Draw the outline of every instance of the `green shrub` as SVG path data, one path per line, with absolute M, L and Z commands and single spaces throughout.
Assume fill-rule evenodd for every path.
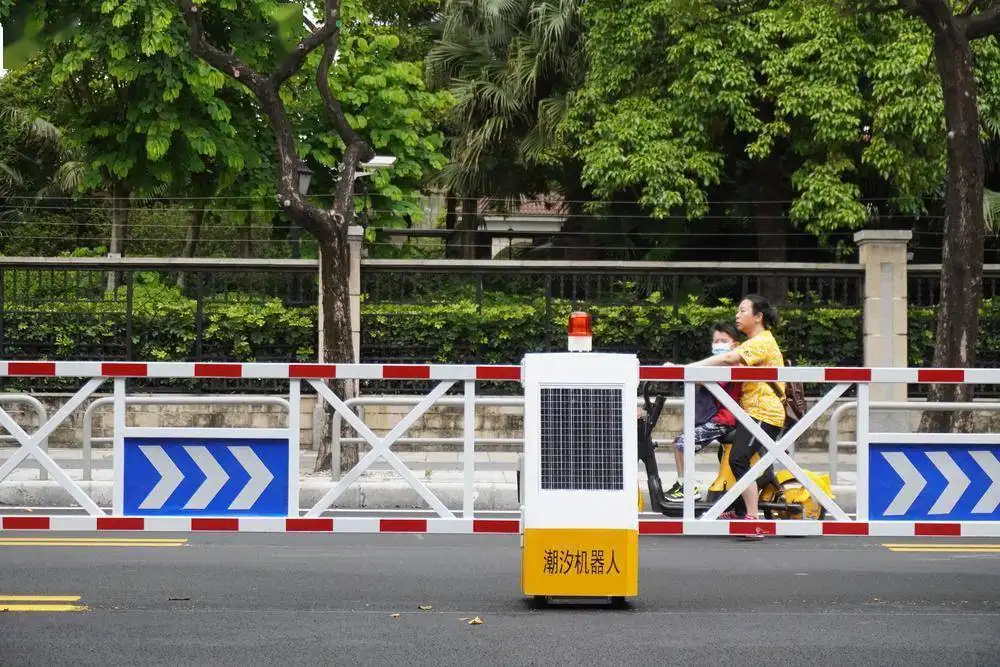
M 279 299 L 229 293 L 225 299 L 206 298 L 200 314 L 195 301 L 174 288 L 153 280 L 135 285 L 131 323 L 127 321 L 124 288 L 95 301 L 58 299 L 6 302 L 3 310 L 4 358 L 90 359 L 129 358 L 140 360 L 315 361 L 316 308 L 287 307 Z M 416 304 L 362 304 L 362 355 L 364 359 L 444 363 L 518 363 L 526 352 L 565 350 L 565 326 L 573 304 L 565 300 L 519 297 L 508 301 L 492 298 L 481 306 L 466 298 Z M 676 306 L 661 304 L 656 294 L 646 300 L 619 306 L 585 306 L 593 318 L 595 350 L 635 352 L 644 363 L 688 362 L 708 355 L 711 323 L 733 320 L 734 308 L 729 302 L 710 307 L 693 300 Z M 775 333 L 789 360 L 796 365 L 847 366 L 863 364 L 861 311 L 857 308 L 820 307 L 805 309 L 789 307 L 781 310 L 781 321 Z M 935 308 L 909 309 L 909 365 L 928 365 L 934 346 Z M 978 352 L 983 361 L 1000 358 L 1000 299 L 984 301 Z

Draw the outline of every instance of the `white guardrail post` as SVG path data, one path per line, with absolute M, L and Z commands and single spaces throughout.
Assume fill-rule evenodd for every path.
M 39 425 L 45 424 L 48 419 L 48 414 L 43 404 L 35 397 L 24 394 L 0 394 L 0 403 L 23 403 L 29 405 L 34 411 L 38 420 Z M 47 470 L 43 467 L 39 467 L 39 480 L 43 481 L 47 481 L 49 477 Z M 40 448 L 44 451 L 48 451 L 48 438 L 46 437 L 40 442 Z M 13 435 L 8 434 L 0 436 L 1 440 L 12 440 L 17 441 Z

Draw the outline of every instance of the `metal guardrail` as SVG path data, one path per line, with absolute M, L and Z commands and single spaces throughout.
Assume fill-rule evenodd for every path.
M 880 410 L 887 411 L 932 411 L 941 412 L 967 410 L 993 412 L 1000 411 L 1000 402 L 888 402 L 870 401 L 869 406 L 872 411 Z M 828 424 L 828 449 L 831 483 L 838 484 L 838 468 L 839 448 L 841 444 L 857 444 L 856 441 L 839 441 L 839 418 L 848 410 L 857 408 L 857 401 L 851 401 L 838 406 L 831 415 Z
M 331 479 L 336 480 L 340 479 L 340 468 L 342 445 L 346 443 L 363 443 L 367 441 L 362 437 L 341 437 L 342 418 L 339 412 L 334 415 L 332 427 L 331 460 Z M 359 417 L 363 418 L 363 410 L 365 405 L 417 405 L 424 397 L 414 396 L 360 396 L 343 401 L 352 411 L 356 405 Z M 407 438 L 401 437 L 394 441 L 399 444 L 439 444 L 451 446 L 462 446 L 465 441 L 463 437 L 417 437 Z M 502 396 L 482 397 L 476 396 L 475 406 L 497 406 L 520 407 L 523 412 L 524 402 L 523 396 L 506 397 Z M 523 438 L 474 438 L 474 444 L 519 444 L 523 446 L 524 442 Z M 435 406 L 464 406 L 464 397 L 442 397 L 435 402 Z M 683 399 L 665 399 L 665 407 L 683 407 Z M 637 397 L 637 405 L 642 406 L 642 399 Z
M 48 414 L 43 404 L 36 398 L 32 396 L 24 394 L 0 394 L 0 403 L 22 403 L 31 406 L 38 418 L 39 427 L 48 421 Z M 39 480 L 45 481 L 49 479 L 48 473 L 43 467 L 39 467 Z M 0 440 L 4 441 L 11 440 L 17 441 L 11 434 L 6 435 L 0 435 Z M 40 448 L 44 451 L 48 451 L 48 439 L 46 438 L 40 444 Z
M 290 415 L 291 407 L 289 401 L 281 397 L 265 396 L 162 396 L 158 397 L 148 396 L 125 396 L 125 404 L 161 405 L 278 405 L 285 408 Z M 92 480 L 92 443 L 97 442 L 112 442 L 114 438 L 106 437 L 93 438 L 93 415 L 98 407 L 113 404 L 114 397 L 103 397 L 95 400 L 88 405 L 83 415 L 83 433 L 82 450 L 83 480 Z

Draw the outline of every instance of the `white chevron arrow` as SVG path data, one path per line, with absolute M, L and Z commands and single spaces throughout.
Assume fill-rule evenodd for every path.
M 229 476 L 205 446 L 189 446 L 184 446 L 185 451 L 190 455 L 205 476 L 205 479 L 185 505 L 183 509 L 205 509 L 223 487 L 229 479 Z
M 927 456 L 947 480 L 947 486 L 929 510 L 929 514 L 945 514 L 952 511 L 971 482 L 947 452 L 928 452 Z
M 978 450 L 969 453 L 993 482 L 972 510 L 972 514 L 983 513 L 994 513 L 1000 505 L 1000 462 L 995 455 L 988 451 Z
M 144 454 L 160 475 L 160 479 L 139 506 L 139 509 L 160 509 L 183 480 L 183 474 L 166 453 L 162 447 L 150 445 L 142 445 L 138 448 Z
M 249 446 L 231 446 L 228 448 L 250 475 L 250 478 L 239 494 L 228 507 L 232 510 L 249 510 L 262 494 L 274 477 L 264 464 Z
M 925 479 L 902 452 L 882 452 L 882 456 L 887 460 L 890 465 L 902 479 L 904 483 L 902 487 L 885 511 L 884 515 L 902 515 L 907 511 L 923 489 L 926 484 Z

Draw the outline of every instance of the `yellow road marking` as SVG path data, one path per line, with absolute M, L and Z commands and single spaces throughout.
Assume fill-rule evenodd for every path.
M 56 541 L 75 542 L 96 542 L 103 541 L 126 542 L 161 543 L 188 542 L 186 538 L 148 538 L 92 537 L 80 538 L 70 537 L 51 536 L 47 537 L 0 537 L 0 540 L 15 542 L 44 542 L 56 540 Z
M 97 539 L 87 540 L 76 540 L 52 538 L 42 540 L 34 539 L 29 541 L 13 539 L 0 539 L 0 547 L 34 547 L 51 546 L 74 547 L 180 547 L 186 544 L 188 540 L 162 541 L 117 540 L 111 539 L 101 540 Z
M 961 547 L 925 548 L 895 547 L 891 547 L 890 551 L 894 552 L 909 553 L 1000 553 L 1000 547 L 984 548 Z
M 0 604 L 0 612 L 62 612 L 85 611 L 89 608 L 83 605 L 57 604 Z
M 24 544 L 26 543 L 14 543 L 0 542 L 0 547 L 16 547 L 21 548 L 44 547 L 76 547 L 99 548 L 175 548 L 185 546 L 181 543 L 171 544 L 147 544 L 125 543 L 78 543 L 56 542 L 47 542 Z
M 1000 544 L 988 544 L 972 543 L 968 544 L 956 543 L 943 543 L 939 542 L 937 543 L 920 544 L 914 543 L 888 543 L 882 544 L 883 547 L 892 548 L 896 547 L 903 548 L 926 548 L 930 549 L 941 548 L 965 547 L 972 548 L 1000 548 Z
M 80 600 L 80 595 L 58 595 L 0 594 L 0 612 L 61 612 L 84 611 L 89 609 L 84 605 L 66 604 Z

